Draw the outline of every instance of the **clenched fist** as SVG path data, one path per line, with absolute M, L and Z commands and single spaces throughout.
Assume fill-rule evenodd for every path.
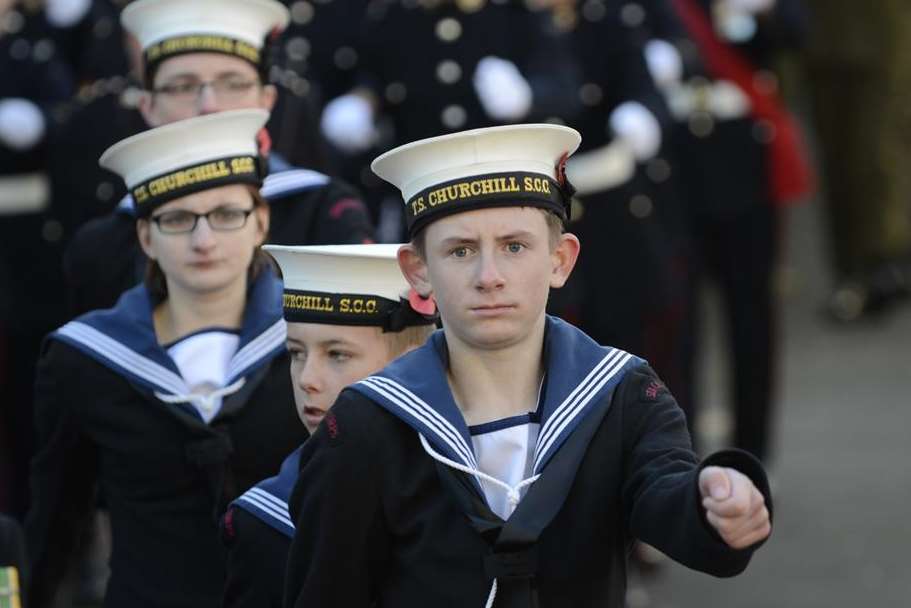
M 727 544 L 734 549 L 744 549 L 767 538 L 771 532 L 769 512 L 765 504 L 765 500 L 750 479 L 735 469 L 724 467 L 710 466 L 700 471 L 699 484 L 707 519 Z

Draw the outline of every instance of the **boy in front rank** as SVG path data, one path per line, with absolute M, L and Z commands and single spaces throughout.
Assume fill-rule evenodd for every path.
M 329 417 L 302 449 L 300 480 L 289 504 L 298 528 L 289 555 L 285 601 L 286 607 L 450 606 L 488 608 L 623 607 L 627 552 L 634 538 L 650 543 L 684 565 L 718 576 L 738 575 L 771 531 L 771 498 L 762 465 L 747 453 L 723 450 L 700 462 L 693 454 L 683 412 L 646 362 L 631 354 L 597 344 L 571 325 L 544 314 L 549 291 L 565 284 L 580 251 L 579 239 L 562 231 L 572 192 L 562 168 L 581 138 L 573 129 L 553 125 L 517 125 L 476 130 L 416 142 L 388 152 L 372 163 L 376 173 L 402 190 L 412 242 L 399 250 L 399 265 L 417 293 L 435 298 L 443 326 L 426 344 L 341 393 Z
M 287 322 L 287 348 L 291 356 L 290 370 L 297 413 L 311 435 L 343 388 L 384 367 L 396 357 L 423 344 L 434 328 L 435 313 L 432 301 L 408 296 L 409 287 L 398 266 L 396 256 L 398 245 L 356 245 L 289 247 L 269 245 L 264 248 L 275 258 L 283 274 L 284 317 Z M 294 531 L 286 503 L 298 476 L 300 448 L 286 459 L 277 476 L 258 483 L 235 501 L 222 520 L 223 539 L 227 549 L 227 578 L 222 607 L 227 608 L 268 608 L 281 606 L 287 553 Z

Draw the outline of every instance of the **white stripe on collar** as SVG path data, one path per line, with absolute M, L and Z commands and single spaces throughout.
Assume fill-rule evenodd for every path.
M 263 357 L 279 347 L 284 346 L 287 335 L 287 326 L 284 319 L 279 319 L 270 327 L 239 350 L 232 358 L 229 368 L 229 378 L 234 379 L 243 373 Z
M 156 362 L 140 354 L 100 331 L 82 322 L 71 321 L 55 332 L 97 353 L 105 360 L 124 370 L 125 373 L 157 388 L 169 396 L 184 396 L 192 392 L 180 375 Z M 232 357 L 229 367 L 229 382 L 235 380 L 268 355 L 284 345 L 286 338 L 286 322 L 280 318 L 274 324 L 243 347 Z
M 583 380 L 566 398 L 548 419 L 542 427 L 541 432 L 535 451 L 535 458 L 533 471 L 538 472 L 545 458 L 559 436 L 573 421 L 580 414 L 584 408 L 615 375 L 622 369 L 633 356 L 618 349 L 612 349 L 592 370 Z
M 279 522 L 290 528 L 293 532 L 295 528 L 293 521 L 290 518 L 289 508 L 287 503 L 258 487 L 254 486 L 237 499 L 238 502 L 244 502 L 259 509 Z
M 291 169 L 267 176 L 260 191 L 262 196 L 267 199 L 277 197 L 289 193 L 327 184 L 330 180 L 328 176 L 308 169 Z
M 94 351 L 103 358 L 120 367 L 126 372 L 139 378 L 172 394 L 185 394 L 191 391 L 180 375 L 141 355 L 98 330 L 84 323 L 77 321 L 71 321 L 56 332 Z
M 359 383 L 382 395 L 390 402 L 420 421 L 438 438 L 446 444 L 468 466 L 474 469 L 478 468 L 476 460 L 472 449 L 457 430 L 442 416 L 434 409 L 412 392 L 400 384 L 388 378 L 380 376 L 370 376 Z

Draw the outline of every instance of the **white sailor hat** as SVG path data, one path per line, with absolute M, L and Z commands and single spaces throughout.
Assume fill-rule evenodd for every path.
M 209 52 L 228 54 L 247 60 L 258 68 L 262 66 L 262 51 L 267 38 L 272 32 L 286 28 L 290 18 L 288 9 L 277 0 L 137 0 L 126 6 L 121 15 L 121 22 L 126 30 L 135 36 L 141 45 L 146 63 L 146 74 L 150 74 L 158 63 L 170 57 L 186 53 Z
M 256 135 L 264 126 L 270 114 L 260 108 L 228 111 L 196 117 L 155 128 L 118 142 L 103 153 L 99 161 L 101 166 L 118 174 L 123 178 L 135 202 L 137 216 L 146 217 L 156 208 L 169 201 L 196 192 L 228 184 L 245 183 L 258 187 L 262 185 L 264 163 L 260 159 Z
M 371 166 L 375 173 L 401 190 L 406 206 L 406 217 L 409 233 L 413 236 L 430 221 L 449 214 L 489 207 L 518 206 L 533 206 L 551 210 L 565 220 L 573 188 L 566 181 L 564 168 L 566 159 L 579 145 L 582 136 L 575 130 L 564 126 L 545 124 L 520 124 L 471 130 L 418 141 L 398 147 L 376 158 Z
M 289 322 L 299 322 L 344 325 L 378 326 L 387 331 L 396 332 L 410 326 L 432 324 L 435 320 L 432 302 L 417 299 L 401 272 L 397 260 L 398 244 L 368 244 L 363 245 L 289 246 L 267 245 L 263 248 L 275 258 L 282 272 L 284 285 L 283 302 L 284 318 Z

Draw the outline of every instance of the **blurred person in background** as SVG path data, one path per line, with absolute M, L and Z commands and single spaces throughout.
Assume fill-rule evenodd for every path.
M 8 486 L 0 495 L 0 509 L 21 519 L 27 506 L 27 464 L 32 447 L 32 396 L 35 363 L 43 337 L 65 319 L 65 303 L 60 298 L 62 242 L 65 227 L 58 208 L 52 206 L 48 172 L 51 135 L 57 125 L 55 110 L 74 94 L 75 76 L 71 64 L 55 43 L 56 24 L 63 25 L 81 17 L 79 13 L 58 16 L 52 9 L 62 3 L 44 3 L 0 0 L 0 341 L 5 354 L 0 357 L 0 426 L 8 425 L 7 434 L 1 438 L 12 461 Z
M 734 422 L 732 445 L 750 452 L 766 463 L 771 458 L 777 362 L 777 306 L 776 277 L 786 205 L 805 200 L 812 192 L 814 180 L 798 126 L 784 104 L 772 65 L 777 52 L 800 45 L 806 30 L 806 14 L 799 0 L 671 0 L 671 4 L 696 53 L 684 54 L 684 76 L 677 85 L 664 88 L 669 106 L 680 126 L 675 139 L 682 192 L 689 215 L 694 248 L 693 299 L 701 279 L 712 278 L 721 292 L 731 366 L 730 390 Z M 692 429 L 698 425 L 698 410 L 693 406 L 686 412 Z M 694 340 L 699 332 L 698 310 L 694 302 L 692 319 Z
M 273 109 L 278 90 L 266 80 L 270 62 L 272 40 L 288 22 L 288 10 L 276 0 L 139 0 L 129 5 L 120 18 L 127 32 L 134 36 L 142 53 L 144 91 L 136 103 L 146 123 L 154 127 L 185 118 L 239 108 Z M 279 154 L 269 154 L 269 173 L 261 193 L 272 206 L 273 226 L 272 241 L 281 244 L 320 244 L 372 242 L 373 226 L 358 193 L 346 184 L 318 172 L 289 165 Z M 85 224 L 67 249 L 64 262 L 73 314 L 111 305 L 123 291 L 139 282 L 145 260 L 136 240 L 132 199 L 127 195 L 114 212 Z M 112 260 L 101 254 L 111 246 L 123 254 Z M 219 45 L 211 41 L 223 38 L 238 41 Z
M 472 128 L 532 120 L 562 119 L 578 111 L 578 71 L 563 34 L 553 27 L 548 11 L 529 8 L 526 3 L 515 1 L 457 0 L 427 1 L 380 0 L 367 5 L 361 37 L 354 89 L 327 102 L 321 117 L 322 132 L 339 153 L 360 158 L 369 150 L 383 151 L 404 142 Z M 388 186 L 377 184 L 381 223 L 389 227 L 383 234 L 387 240 L 400 241 L 403 227 L 397 196 Z
M 557 3 L 554 7 L 554 22 L 567 33 L 582 75 L 578 96 L 583 111 L 565 121 L 583 134 L 582 148 L 567 164 L 567 174 L 577 190 L 571 226 L 584 245 L 579 268 L 567 287 L 554 294 L 553 309 L 600 341 L 643 354 L 674 390 L 686 396 L 680 356 L 686 291 L 681 268 L 685 242 L 684 218 L 670 167 L 668 137 L 673 124 L 658 87 L 664 80 L 680 78 L 681 58 L 669 42 L 654 40 L 650 23 L 655 19 L 653 3 L 611 1 Z M 624 285 L 622 293 L 616 291 L 615 281 Z
M 585 1 L 557 2 L 554 7 L 555 24 L 568 33 L 583 78 L 578 94 L 583 110 L 566 122 L 583 133 L 581 150 L 568 159 L 567 173 L 576 190 L 570 227 L 583 244 L 578 267 L 564 287 L 552 294 L 548 308 L 583 329 L 597 341 L 642 354 L 675 394 L 682 408 L 689 409 L 689 387 L 687 351 L 688 259 L 686 218 L 674 175 L 671 138 L 674 124 L 660 91 L 667 82 L 678 82 L 683 73 L 680 53 L 669 40 L 658 39 L 654 22 L 661 19 L 661 2 Z M 631 553 L 631 563 L 642 573 L 655 574 L 664 558 L 651 546 L 636 542 Z
M 911 176 L 906 168 L 911 155 L 911 117 L 906 106 L 911 90 L 911 4 L 903 0 L 883 0 L 867 4 L 846 0 L 807 0 L 812 12 L 812 35 L 805 53 L 807 87 L 812 103 L 812 115 L 819 140 L 824 181 L 823 186 L 835 286 L 825 308 L 833 320 L 849 323 L 888 310 L 911 295 Z
M 269 79 L 280 92 L 270 120 L 270 131 L 273 135 L 274 149 L 282 154 L 290 163 L 315 169 L 335 175 L 342 175 L 361 190 L 363 185 L 340 172 L 338 158 L 322 137 L 319 128 L 319 118 L 322 108 L 327 101 L 350 90 L 353 86 L 358 67 L 362 60 L 359 39 L 367 4 L 367 0 L 325 0 L 317 3 L 304 0 L 281 0 L 289 8 L 290 18 L 288 26 L 275 42 L 273 64 L 270 69 Z

